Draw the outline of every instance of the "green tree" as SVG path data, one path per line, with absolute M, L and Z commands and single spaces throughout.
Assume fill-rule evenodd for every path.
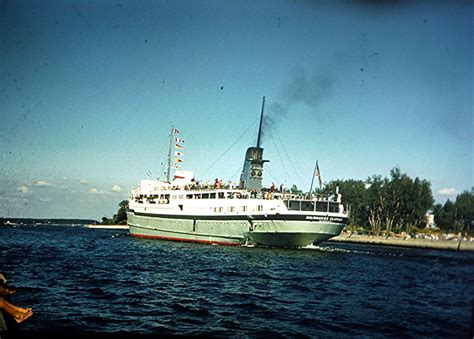
M 367 179 L 367 184 L 368 186 L 367 191 L 368 195 L 367 204 L 367 214 L 368 222 L 371 228 L 372 234 L 376 235 L 380 235 L 382 227 L 387 209 L 387 194 L 386 194 L 388 182 L 387 178 L 382 179 L 382 177 L 375 175 Z
M 294 184 L 293 184 L 290 190 L 291 193 L 294 194 L 303 194 L 303 191 L 297 188 L 298 187 Z
M 324 195 L 335 194 L 338 187 L 343 199 L 341 201 L 344 206 L 348 207 L 350 211 L 349 220 L 349 224 L 352 226 L 363 226 L 367 224 L 367 194 L 366 183 L 361 180 L 356 180 L 351 179 L 347 180 L 334 180 L 325 185 L 323 189 L 315 191 L 319 194 L 326 194 Z
M 105 218 L 107 217 L 102 217 L 102 221 L 101 224 L 104 225 L 109 225 L 114 224 L 113 220 L 111 219 Z
M 385 195 L 385 201 L 384 222 L 387 232 L 391 232 L 393 228 L 401 229 L 401 227 L 407 223 L 410 217 L 410 209 L 408 205 L 410 204 L 410 199 L 406 197 L 409 195 L 412 182 L 410 178 L 406 174 L 402 174 L 400 168 L 396 167 L 390 171 L 391 179 L 386 178 L 383 192 Z
M 457 214 L 456 223 L 459 227 L 459 231 L 464 230 L 469 232 L 471 224 L 474 220 L 474 188 L 471 188 L 471 192 L 465 191 L 457 196 L 455 201 L 455 205 Z
M 444 225 L 442 225 L 442 219 L 444 218 L 444 214 L 443 205 L 439 203 L 435 204 L 434 204 L 431 210 L 434 216 L 434 221 L 437 227 L 441 228 L 439 229 L 444 229 Z
M 457 217 L 457 213 L 455 204 L 451 201 L 448 199 L 443 206 L 441 211 L 438 214 L 438 220 L 436 220 L 436 214 L 435 216 L 435 220 L 438 225 L 443 231 L 447 232 L 451 231 L 455 231 L 455 225 Z
M 457 196 L 455 202 L 448 199 L 442 207 L 440 203 L 433 206 L 433 211 L 436 223 L 444 232 L 458 232 L 465 231 L 470 232 L 474 219 L 474 190 L 472 187 L 470 192 L 465 191 Z
M 426 214 L 428 210 L 432 207 L 435 201 L 432 194 L 431 185 L 429 181 L 425 180 L 421 180 L 417 177 L 414 183 L 414 193 L 413 191 L 415 205 L 414 206 L 413 225 L 420 227 L 426 224 Z
M 119 208 L 116 214 L 113 215 L 112 219 L 109 219 L 105 217 L 102 218 L 102 220 L 101 224 L 106 225 L 115 224 L 126 225 L 127 223 L 127 219 L 126 210 L 128 207 L 128 200 L 124 200 L 118 204 Z
M 399 231 L 404 230 L 410 233 L 413 226 L 420 226 L 426 222 L 426 213 L 432 206 L 434 202 L 429 181 L 419 179 L 418 177 L 413 180 L 406 174 L 402 173 L 397 166 L 390 171 L 390 178 L 378 176 L 373 176 L 367 179 L 367 219 L 373 233 L 377 236 L 384 229 L 389 233 L 393 231 Z

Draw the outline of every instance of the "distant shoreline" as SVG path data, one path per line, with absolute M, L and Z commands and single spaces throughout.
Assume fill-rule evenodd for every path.
M 415 248 L 462 251 L 474 251 L 474 241 L 466 240 L 445 240 L 423 239 L 410 238 L 388 237 L 380 236 L 358 235 L 340 235 L 327 241 L 334 242 L 353 243 L 373 245 L 392 246 Z

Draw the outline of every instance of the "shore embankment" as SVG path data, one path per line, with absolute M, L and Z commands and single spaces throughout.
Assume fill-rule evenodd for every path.
M 328 240 L 332 242 L 338 242 L 353 243 L 373 245 L 394 246 L 402 247 L 419 248 L 444 250 L 465 251 L 474 251 L 474 241 L 461 238 L 462 239 L 455 239 L 449 240 L 441 239 L 437 240 L 433 239 L 425 239 L 406 237 L 390 237 L 366 235 L 343 234 Z

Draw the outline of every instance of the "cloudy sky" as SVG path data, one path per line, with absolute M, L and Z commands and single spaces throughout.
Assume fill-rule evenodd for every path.
M 175 124 L 185 142 L 183 169 L 193 170 L 200 180 L 219 178 L 238 180 L 246 147 L 256 143 L 257 119 L 261 109 L 262 97 L 266 96 L 264 142 L 264 157 L 268 159 L 264 183 L 277 182 L 309 189 L 315 159 L 319 160 L 323 180 L 355 178 L 364 179 L 375 174 L 388 175 L 391 168 L 398 166 L 409 175 L 430 180 L 436 200 L 442 202 L 473 186 L 473 6 L 471 1 L 430 2 L 349 0 L 343 1 L 123 1 L 48 0 L 42 1 L 0 0 L 0 217 L 53 217 L 100 218 L 114 214 L 118 204 L 141 179 L 160 176 L 170 128 Z

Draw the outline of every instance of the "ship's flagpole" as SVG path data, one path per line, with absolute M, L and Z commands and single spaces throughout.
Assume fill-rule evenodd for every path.
M 311 195 L 313 185 L 316 172 L 316 171 L 318 164 L 318 160 L 316 160 L 315 168 L 314 169 L 312 179 L 310 188 L 309 192 Z
M 171 165 L 172 162 L 171 161 L 173 145 L 173 137 L 175 129 L 175 128 L 172 124 L 169 137 L 169 146 L 168 161 L 167 178 L 167 182 L 170 183 Z

